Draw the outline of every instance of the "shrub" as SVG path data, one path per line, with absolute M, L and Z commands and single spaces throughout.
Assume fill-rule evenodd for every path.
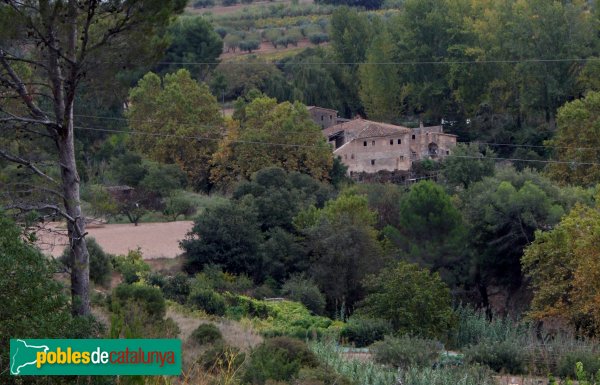
M 152 286 L 156 286 L 162 289 L 166 283 L 167 277 L 166 277 L 162 274 L 158 272 L 151 272 L 146 278 L 148 285 Z
M 200 345 L 208 344 L 222 339 L 222 335 L 220 331 L 213 323 L 208 323 L 199 325 L 191 334 L 191 339 L 196 343 Z
M 276 337 L 265 341 L 252 352 L 250 362 L 246 369 L 243 378 L 243 382 L 262 385 L 268 380 L 281 381 L 288 381 L 297 375 L 302 366 L 314 367 L 318 366 L 318 361 L 314 355 L 302 341 L 286 337 Z
M 109 285 L 112 271 L 111 255 L 104 252 L 100 245 L 96 242 L 94 238 L 89 237 L 86 240 L 89 256 L 89 270 L 90 280 L 97 284 L 104 286 Z M 59 259 L 61 263 L 70 269 L 71 265 L 70 248 L 67 247 Z
M 325 42 L 329 41 L 329 36 L 325 33 L 313 33 L 308 36 L 309 41 L 313 44 L 318 45 Z
M 196 213 L 196 208 L 193 202 L 183 194 L 180 192 L 172 193 L 166 200 L 165 210 L 163 210 L 163 214 L 172 218 L 173 221 L 176 221 L 179 216 L 188 217 Z
M 378 274 L 369 276 L 364 280 L 363 284 L 368 293 L 357 309 L 358 313 L 368 317 L 382 318 L 390 321 L 395 331 L 400 334 L 414 334 L 429 338 L 441 338 L 454 324 L 454 314 L 451 305 L 451 296 L 449 288 L 442 280 L 439 273 L 432 273 L 428 270 L 415 264 L 400 261 L 396 264 L 383 269 Z
M 190 285 L 188 277 L 182 273 L 178 273 L 171 277 L 166 278 L 163 286 L 162 287 L 163 292 L 166 298 L 170 299 L 182 304 L 186 302 L 188 297 L 190 293 Z
M 563 378 L 575 378 L 576 374 L 575 370 L 577 362 L 581 362 L 587 373 L 596 374 L 600 369 L 600 355 L 591 351 L 577 351 L 573 352 L 569 352 L 562 356 L 558 365 L 557 375 Z
M 230 6 L 234 5 L 238 3 L 238 0 L 223 0 L 222 3 L 223 6 Z
M 141 307 L 148 315 L 150 317 L 154 319 L 162 319 L 166 312 L 166 306 L 164 298 L 159 288 L 145 285 L 135 284 L 121 284 L 115 288 L 111 299 L 112 303 L 124 308 L 128 307 L 131 302 L 135 303 Z
M 411 368 L 400 372 L 398 377 L 396 383 L 415 385 L 453 385 L 457 384 L 464 385 L 495 385 L 498 383 L 488 368 L 479 366 L 466 366 L 468 367 L 445 368 L 440 369 L 424 368 Z
M 226 304 L 224 298 L 218 293 L 212 290 L 205 289 L 203 290 L 199 290 L 192 293 L 189 298 L 189 303 L 199 309 L 204 310 L 208 314 L 223 316 L 225 313 L 226 308 Z
M 212 7 L 215 5 L 215 1 L 213 0 L 196 0 L 195 2 L 194 0 L 193 7 L 196 8 L 201 8 Z
M 292 276 L 292 277 L 283 284 L 281 292 L 285 296 L 294 301 L 300 302 L 306 306 L 311 311 L 315 314 L 322 315 L 324 311 L 326 303 L 325 297 L 320 291 L 317 285 L 312 280 L 307 279 L 300 275 Z
M 221 342 L 222 343 L 217 343 L 212 346 L 206 351 L 204 353 L 199 360 L 200 365 L 206 370 L 217 371 L 224 367 L 228 367 L 235 371 L 245 362 L 245 353 L 241 352 L 237 348 L 229 346 Z
M 384 340 L 377 342 L 372 345 L 375 361 L 379 363 L 389 365 L 403 369 L 407 369 L 411 367 L 423 368 L 432 366 L 439 356 L 442 349 L 440 342 L 407 336 L 397 337 L 386 336 Z
M 301 368 L 294 382 L 295 385 L 313 385 L 317 384 L 322 385 L 353 385 L 354 383 L 348 377 L 335 373 L 327 368 L 319 367 L 314 368 Z
M 382 340 L 386 334 L 392 334 L 392 329 L 391 325 L 388 321 L 380 319 L 375 319 L 352 317 L 344 327 L 340 336 L 348 341 L 358 347 L 362 347 L 370 345 L 377 341 Z
M 490 320 L 482 310 L 476 310 L 469 306 L 464 306 L 460 305 L 453 311 L 457 320 L 457 326 L 450 335 L 450 343 L 453 348 L 460 349 L 467 346 L 479 344 L 483 340 L 499 342 L 509 339 L 515 339 L 528 333 L 527 325 L 518 323 L 507 317 L 494 317 Z
M 465 351 L 465 361 L 469 363 L 478 363 L 489 367 L 496 372 L 507 372 L 513 374 L 521 374 L 525 372 L 526 367 L 525 363 L 526 357 L 522 345 L 515 341 L 511 340 L 500 341 L 502 342 L 483 341 L 479 344 L 468 347 Z
M 250 53 L 254 50 L 258 49 L 260 46 L 260 42 L 257 40 L 244 40 L 239 43 L 239 48 L 243 51 L 247 51 Z
M 150 271 L 150 266 L 143 261 L 143 257 L 140 248 L 136 250 L 130 250 L 126 256 L 120 255 L 113 258 L 113 263 L 116 270 L 123 275 L 124 282 L 130 284 L 139 281 L 141 277 L 147 275 Z

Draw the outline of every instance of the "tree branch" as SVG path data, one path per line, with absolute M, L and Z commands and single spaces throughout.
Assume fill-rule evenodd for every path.
M 56 185 L 60 185 L 58 182 L 48 175 L 43 172 L 38 168 L 30 161 L 20 157 L 12 155 L 1 149 L 0 150 L 0 157 L 5 159 L 11 162 L 23 165 L 30 169 L 36 174 L 50 181 Z

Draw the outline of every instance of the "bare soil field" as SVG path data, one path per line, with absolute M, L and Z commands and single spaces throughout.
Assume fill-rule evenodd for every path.
M 192 228 L 193 221 L 178 221 L 176 222 L 150 223 L 143 223 L 136 226 L 132 224 L 112 224 L 87 228 L 88 237 L 93 237 L 106 252 L 113 254 L 126 254 L 130 250 L 140 248 L 145 259 L 174 258 L 183 253 L 179 246 L 179 241 L 185 238 L 186 233 Z M 54 223 L 37 232 L 38 240 L 38 245 L 42 251 L 55 257 L 60 256 L 67 245 L 66 231 L 63 224 Z

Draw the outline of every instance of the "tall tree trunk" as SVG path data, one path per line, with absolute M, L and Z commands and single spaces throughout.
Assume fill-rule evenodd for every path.
M 68 220 L 68 234 L 71 254 L 71 281 L 72 311 L 73 315 L 82 316 L 90 314 L 89 287 L 89 256 L 85 239 L 85 219 L 82 213 L 80 201 L 80 179 L 76 167 L 73 126 L 73 121 L 71 117 L 68 121 L 64 134 L 57 139 L 65 210 L 72 220 Z
M 90 315 L 89 284 L 89 255 L 85 239 L 85 218 L 82 214 L 80 199 L 80 179 L 77 171 L 74 141 L 74 123 L 73 119 L 74 101 L 80 68 L 77 59 L 77 40 L 78 6 L 76 0 L 69 0 L 68 7 L 68 22 L 67 55 L 70 61 L 68 72 L 63 86 L 66 92 L 63 92 L 63 129 L 57 140 L 61 173 L 65 210 L 72 219 L 68 221 L 68 233 L 71 252 L 71 279 L 72 313 L 76 316 Z

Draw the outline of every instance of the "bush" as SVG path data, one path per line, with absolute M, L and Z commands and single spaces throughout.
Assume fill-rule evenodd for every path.
M 199 360 L 200 365 L 206 370 L 218 372 L 221 368 L 231 368 L 232 370 L 236 370 L 245 362 L 245 354 L 241 352 L 237 348 L 228 346 L 221 342 L 222 343 L 217 343 L 212 346 L 203 354 Z
M 113 258 L 113 263 L 115 270 L 122 274 L 125 282 L 129 284 L 137 282 L 144 276 L 150 272 L 150 266 L 143 261 L 143 257 L 141 251 L 139 250 L 130 250 L 126 256 L 120 255 Z
M 86 240 L 89 256 L 89 270 L 90 280 L 99 285 L 107 286 L 110 282 L 112 272 L 111 255 L 104 252 L 100 245 L 96 242 L 94 238 L 89 237 Z M 71 265 L 70 250 L 68 246 L 58 260 L 70 270 Z
M 265 341 L 252 352 L 250 362 L 246 369 L 243 378 L 243 382 L 262 385 L 268 380 L 281 381 L 287 381 L 296 376 L 302 366 L 314 367 L 318 366 L 318 361 L 314 355 L 302 341 L 287 337 L 276 337 Z
M 212 7 L 215 5 L 215 1 L 213 0 L 196 0 L 195 2 L 194 0 L 193 7 L 196 8 L 201 8 Z
M 166 298 L 173 300 L 181 304 L 185 303 L 190 293 L 190 285 L 188 277 L 185 274 L 179 273 L 174 276 L 166 278 L 162 287 L 163 292 Z
M 523 347 L 520 343 L 511 340 L 507 340 L 499 342 L 485 341 L 485 340 L 478 344 L 468 347 L 465 351 L 465 361 L 469 363 L 478 363 L 489 367 L 496 372 L 505 372 L 513 374 L 521 374 L 525 372 L 526 368 L 526 356 L 524 352 Z
M 239 48 L 243 51 L 247 51 L 250 53 L 254 50 L 258 49 L 260 46 L 260 42 L 257 40 L 244 40 L 239 43 Z
M 310 34 L 308 37 L 309 41 L 313 44 L 318 45 L 325 42 L 329 41 L 329 37 L 327 34 L 323 33 L 313 33 L 315 34 Z
M 577 362 L 581 362 L 587 373 L 594 374 L 600 370 L 600 355 L 591 351 L 577 351 L 573 352 L 569 352 L 562 356 L 559 362 L 557 375 L 563 378 L 576 378 L 576 374 L 575 370 Z
M 196 343 L 200 345 L 208 344 L 223 339 L 222 335 L 220 331 L 213 323 L 208 323 L 199 325 L 191 334 L 191 339 Z
M 328 368 L 319 367 L 315 368 L 301 368 L 294 382 L 295 385 L 313 385 L 317 384 L 322 385 L 353 385 L 354 383 L 348 378 L 332 371 Z
M 320 291 L 317 285 L 311 280 L 307 279 L 300 275 L 292 276 L 292 277 L 283 284 L 281 292 L 285 296 L 294 301 L 300 302 L 306 306 L 309 310 L 315 314 L 322 315 L 325 309 L 326 301 L 324 296 Z
M 377 342 L 372 345 L 372 349 L 375 361 L 382 364 L 389 365 L 403 369 L 407 369 L 411 367 L 423 368 L 432 367 L 439 356 L 442 349 L 440 342 L 407 336 L 397 337 L 386 336 L 384 340 Z
M 494 377 L 492 372 L 485 367 L 475 366 L 437 369 L 427 368 L 411 368 L 404 371 L 400 371 L 399 375 L 396 381 L 398 383 L 414 385 L 447 385 L 451 384 L 470 385 L 496 385 L 498 382 Z
M 362 347 L 370 345 L 377 341 L 384 339 L 384 336 L 392 333 L 392 329 L 391 325 L 388 321 L 380 319 L 370 319 L 366 318 L 352 317 L 344 327 L 340 336 L 357 347 Z
M 148 316 L 154 319 L 162 319 L 166 312 L 166 306 L 164 298 L 159 288 L 145 285 L 135 284 L 121 284 L 114 289 L 111 300 L 113 304 L 118 304 L 120 307 L 125 308 L 132 302 L 138 305 L 146 312 Z
M 205 289 L 193 292 L 189 298 L 188 302 L 192 305 L 199 309 L 204 310 L 208 314 L 223 316 L 225 313 L 226 308 L 226 304 L 224 298 L 218 293 L 212 290 Z
M 165 210 L 163 210 L 163 214 L 170 217 L 174 222 L 180 216 L 188 217 L 196 213 L 196 208 L 191 200 L 184 195 L 180 191 L 176 193 L 172 193 L 166 200 Z
M 238 0 L 223 0 L 222 3 L 223 6 L 230 6 L 234 5 L 238 3 Z

